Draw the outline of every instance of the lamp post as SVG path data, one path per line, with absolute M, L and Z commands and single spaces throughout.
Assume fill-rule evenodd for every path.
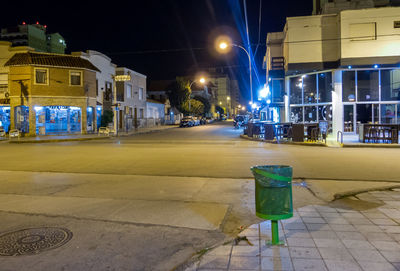
M 224 51 L 225 50 L 230 46 L 236 47 L 241 49 L 245 52 L 248 57 L 249 63 L 249 82 L 251 98 L 251 102 L 253 103 L 253 99 L 252 82 L 252 72 L 251 57 L 249 53 L 243 46 L 232 43 L 224 42 L 224 41 L 219 44 L 219 48 Z M 252 116 L 252 112 L 251 110 L 251 114 Z
M 230 100 L 230 96 L 227 96 L 227 111 L 228 115 L 227 117 L 228 119 L 231 115 L 231 111 Z
M 199 82 L 204 85 L 204 84 L 206 81 L 207 80 L 203 77 L 202 76 L 199 80 L 195 80 L 190 83 L 189 88 L 191 92 L 191 89 L 192 85 L 198 81 Z M 191 93 L 190 91 L 189 102 L 189 112 L 191 109 Z

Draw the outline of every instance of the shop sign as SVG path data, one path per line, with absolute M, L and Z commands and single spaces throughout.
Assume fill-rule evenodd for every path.
M 131 79 L 131 77 L 128 73 L 128 75 L 116 75 L 115 77 L 115 81 L 119 82 L 122 81 L 130 81 Z
M 10 99 L 8 98 L 4 99 L 0 99 L 0 104 L 10 104 Z
M 64 110 L 68 109 L 68 106 L 48 106 L 48 108 L 52 109 L 56 109 L 60 110 L 61 109 L 66 109 Z

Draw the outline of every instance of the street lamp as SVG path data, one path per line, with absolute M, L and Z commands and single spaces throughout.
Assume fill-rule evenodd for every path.
M 229 101 L 230 103 L 230 96 L 227 96 L 227 108 L 228 118 L 229 118 L 231 114 L 231 111 L 230 108 L 231 110 L 230 106 Z
M 223 51 L 227 50 L 229 46 L 236 47 L 240 48 L 241 49 L 247 54 L 249 62 L 249 82 L 250 86 L 251 102 L 253 102 L 253 98 L 252 83 L 252 75 L 251 58 L 249 52 L 242 46 L 237 44 L 225 41 L 221 41 L 218 46 L 221 51 Z
M 202 77 L 197 80 L 192 81 L 189 86 L 189 88 L 190 90 L 191 91 L 191 88 L 194 83 L 199 82 L 204 85 L 206 81 L 207 80 L 203 77 Z M 191 92 L 190 93 L 189 100 L 189 112 L 191 109 Z

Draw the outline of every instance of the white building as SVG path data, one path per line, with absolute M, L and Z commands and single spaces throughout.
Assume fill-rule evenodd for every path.
M 116 73 L 116 65 L 112 63 L 109 57 L 99 52 L 91 50 L 84 52 L 73 52 L 72 55 L 76 55 L 88 60 L 102 72 L 96 72 L 96 93 L 97 99 L 96 114 L 96 118 L 97 130 L 101 125 L 101 117 L 105 110 L 112 110 L 114 114 L 114 130 L 117 122 L 116 107 L 112 105 L 116 104 L 116 92 L 114 89 L 114 83 L 113 79 Z
M 116 68 L 116 76 L 122 76 L 126 77 L 125 81 L 120 81 L 116 82 L 117 94 L 117 101 L 120 105 L 118 114 L 118 121 L 119 129 L 127 132 L 135 128 L 146 126 L 146 117 L 147 119 L 146 110 L 146 81 L 147 77 L 144 75 L 127 68 L 121 67 Z
M 147 126 L 149 127 L 156 126 L 164 124 L 165 118 L 165 107 L 164 103 L 155 100 L 147 99 Z
M 288 18 L 283 32 L 282 50 L 284 59 L 285 81 L 285 121 L 300 123 L 316 122 L 324 120 L 330 121 L 334 135 L 339 131 L 350 133 L 357 133 L 358 124 L 367 123 L 400 123 L 400 7 L 382 7 L 365 9 L 347 10 L 342 10 L 335 14 L 327 14 Z

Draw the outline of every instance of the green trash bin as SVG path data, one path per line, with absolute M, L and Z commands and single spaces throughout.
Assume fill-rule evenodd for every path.
M 293 215 L 292 190 L 292 167 L 281 165 L 266 165 L 262 166 L 257 166 L 250 168 L 255 178 L 255 192 L 256 214 L 259 217 L 264 219 L 271 220 L 272 238 L 272 244 L 280 244 L 278 233 L 278 220 L 291 218 Z

